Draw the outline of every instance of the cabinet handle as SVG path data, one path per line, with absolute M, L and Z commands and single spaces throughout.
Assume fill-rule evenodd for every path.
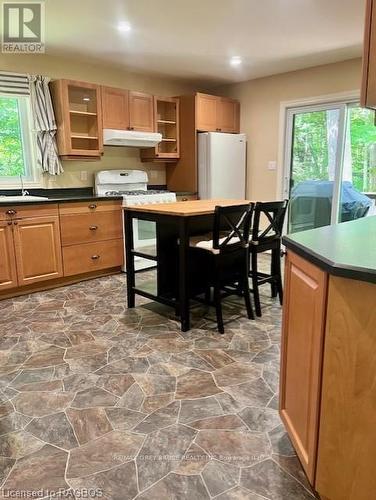
M 13 224 L 16 225 L 18 225 L 18 222 L 14 222 Z
M 90 258 L 93 260 L 97 260 L 101 257 L 98 255 L 94 255 Z
M 93 210 L 97 208 L 97 205 L 95 204 L 90 204 L 88 207 L 88 208 Z
M 13 224 L 10 220 L 7 224 L 9 225 L 7 226 L 11 226 Z
M 8 215 L 12 216 L 16 214 L 17 212 L 16 210 L 10 209 L 11 210 L 7 210 L 6 213 Z
M 98 229 L 98 226 L 94 225 L 93 226 L 89 226 L 90 231 L 94 231 Z

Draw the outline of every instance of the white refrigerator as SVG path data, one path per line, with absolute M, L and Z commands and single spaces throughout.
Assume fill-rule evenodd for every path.
M 240 134 L 208 132 L 198 134 L 198 192 L 200 199 L 245 199 L 246 193 L 246 134 Z

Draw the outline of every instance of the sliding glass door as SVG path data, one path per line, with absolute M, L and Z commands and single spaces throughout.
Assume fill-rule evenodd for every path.
M 344 155 L 341 181 L 338 217 L 338 222 L 343 222 L 370 215 L 376 215 L 375 203 L 376 195 L 376 136 L 375 113 L 369 110 L 360 107 L 356 105 L 347 105 L 346 135 L 345 133 Z
M 290 199 L 288 223 L 288 232 L 296 232 L 354 219 L 368 215 L 374 211 L 374 200 L 376 196 L 376 128 L 373 123 L 375 113 L 361 108 L 355 103 L 338 103 L 322 106 L 312 106 L 292 109 L 288 110 L 285 180 L 284 195 Z

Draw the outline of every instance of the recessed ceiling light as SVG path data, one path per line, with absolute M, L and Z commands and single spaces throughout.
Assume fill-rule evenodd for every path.
M 123 32 L 130 32 L 132 28 L 130 23 L 128 22 L 119 22 L 117 26 L 118 31 Z
M 239 56 L 232 56 L 230 59 L 230 65 L 234 66 L 238 66 L 242 64 L 242 58 Z

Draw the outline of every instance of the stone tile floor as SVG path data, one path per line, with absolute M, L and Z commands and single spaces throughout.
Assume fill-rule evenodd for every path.
M 229 322 L 224 336 L 217 333 L 212 310 L 199 306 L 193 310 L 193 330 L 183 334 L 168 308 L 140 299 L 135 310 L 127 310 L 125 304 L 125 275 L 117 275 L 0 302 L 0 496 L 19 496 L 33 493 L 37 498 L 81 498 L 85 496 L 116 500 L 191 499 L 307 500 L 314 498 L 277 413 L 278 376 L 281 309 L 277 302 L 263 295 L 264 313 L 261 319 L 249 321 L 245 316 L 242 302 L 232 298 L 225 300 L 225 318 Z

